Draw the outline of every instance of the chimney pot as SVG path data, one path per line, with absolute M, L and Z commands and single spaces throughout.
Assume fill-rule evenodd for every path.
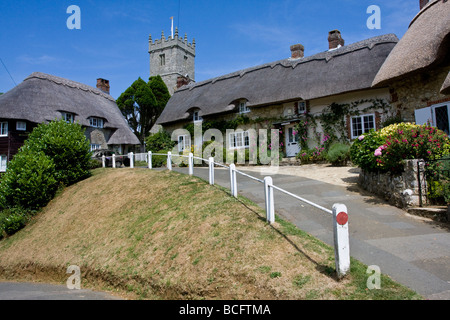
M 292 59 L 296 59 L 303 58 L 304 56 L 304 46 L 300 44 L 295 44 L 290 47 L 291 53 L 291 57 Z
M 420 10 L 421 10 L 431 1 L 427 0 L 419 0 L 420 4 Z
M 329 48 L 330 50 L 338 48 L 340 46 L 344 46 L 345 42 L 341 35 L 340 31 L 338 30 L 333 30 L 329 32 L 328 40 L 329 44 Z
M 103 78 L 98 78 L 97 81 L 97 88 L 102 91 L 108 94 L 110 94 L 110 89 L 109 80 L 101 79 Z

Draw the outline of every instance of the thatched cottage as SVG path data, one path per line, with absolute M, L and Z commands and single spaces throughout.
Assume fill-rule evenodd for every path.
M 420 0 L 421 10 L 411 22 L 407 31 L 388 57 L 375 78 L 373 84 L 374 88 L 389 86 L 391 94 L 391 103 L 403 120 L 423 124 L 428 122 L 450 134 L 450 95 L 450 2 L 443 0 L 424 1 Z
M 304 47 L 300 44 L 291 46 L 291 57 L 286 59 L 242 70 L 212 79 L 183 86 L 174 93 L 157 122 L 169 133 L 193 123 L 211 120 L 231 121 L 239 117 L 248 119 L 237 127 L 244 132 L 235 132 L 224 138 L 229 149 L 249 148 L 248 129 L 276 128 L 282 132 L 283 150 L 287 157 L 292 157 L 299 153 L 300 149 L 299 137 L 294 128 L 307 115 L 319 115 L 331 105 L 356 105 L 360 113 L 346 116 L 346 138 L 353 139 L 370 130 L 378 128 L 382 120 L 389 115 L 385 109 L 370 109 L 371 101 L 378 100 L 389 102 L 390 95 L 388 87 L 372 88 L 372 83 L 380 68 L 398 41 L 395 35 L 389 34 L 346 45 L 339 30 L 333 30 L 328 34 L 329 50 L 308 57 L 304 57 Z M 192 139 L 185 134 L 181 134 L 178 138 L 179 151 L 190 146 Z M 323 135 L 323 128 L 319 125 L 308 128 L 311 137 Z M 317 137 L 316 142 L 311 139 L 310 148 L 321 138 Z
M 1 166 L 0 171 L 5 171 L 8 163 L 16 153 L 34 127 L 41 123 L 45 123 L 57 119 L 63 119 L 69 122 L 77 122 L 85 128 L 85 134 L 91 145 L 91 150 L 100 149 L 111 149 L 121 154 L 128 152 L 128 149 L 140 144 L 138 139 L 131 130 L 116 104 L 114 99 L 109 95 L 109 81 L 102 79 L 97 79 L 97 88 L 51 75 L 35 72 L 30 75 L 21 83 L 11 90 L 0 96 L 0 148 Z

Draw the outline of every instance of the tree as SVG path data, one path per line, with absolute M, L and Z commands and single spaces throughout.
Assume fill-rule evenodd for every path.
M 169 91 L 159 75 L 158 76 L 150 78 L 148 83 L 147 83 L 139 77 L 125 92 L 123 92 L 117 100 L 117 105 L 127 120 L 129 125 L 142 144 L 143 144 L 150 131 L 155 124 L 170 97 Z

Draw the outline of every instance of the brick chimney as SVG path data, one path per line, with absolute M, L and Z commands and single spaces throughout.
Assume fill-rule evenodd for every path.
M 292 59 L 296 59 L 303 58 L 304 56 L 304 46 L 300 44 L 295 44 L 290 47 L 291 53 L 291 57 Z
M 420 2 L 420 10 L 421 10 L 431 1 L 429 0 L 419 0 Z
M 181 88 L 181 87 L 190 83 L 190 79 L 189 76 L 178 76 L 177 79 L 177 89 Z
M 341 35 L 340 31 L 338 30 L 333 30 L 329 32 L 328 40 L 329 44 L 329 49 L 332 50 L 337 48 L 340 46 L 344 46 L 345 42 Z
M 97 85 L 96 85 L 98 89 L 108 94 L 110 94 L 110 89 L 109 80 L 101 79 L 103 78 L 98 78 L 97 81 Z

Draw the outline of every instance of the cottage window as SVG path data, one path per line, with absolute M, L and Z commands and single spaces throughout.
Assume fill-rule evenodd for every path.
M 92 118 L 88 119 L 90 120 L 90 126 L 92 127 L 99 128 L 103 128 L 103 119 L 97 118 L 92 117 Z
M 246 102 L 240 102 L 239 105 L 239 112 L 240 114 L 249 113 L 250 111 L 249 107 L 248 107 Z
M 92 152 L 96 150 L 100 150 L 101 149 L 101 145 L 99 144 L 90 144 L 90 151 Z
M 0 136 L 8 136 L 8 122 L 0 122 Z
M 7 167 L 7 156 L 5 155 L 0 155 L 0 172 L 5 172 Z
M 16 130 L 19 131 L 26 131 L 26 122 L 21 121 L 17 121 L 16 124 Z
M 298 103 L 298 114 L 305 114 L 307 109 L 306 108 L 306 102 L 304 101 L 302 101 Z
M 238 132 L 230 133 L 229 139 L 230 137 L 230 148 L 232 149 L 236 149 L 249 148 L 250 144 L 249 133 L 248 131 L 242 131 Z
M 357 116 L 351 118 L 351 139 L 355 139 L 363 134 L 368 132 L 372 129 L 375 129 L 375 115 L 373 114 L 369 114 L 367 115 Z
M 194 112 L 193 113 L 193 118 L 194 122 L 199 122 L 203 121 L 203 119 L 200 115 L 199 117 L 199 113 L 200 112 L 196 111 Z
M 68 123 L 73 123 L 74 121 L 74 115 L 72 113 L 62 112 L 62 119 Z
M 179 152 L 183 152 L 186 150 L 190 150 L 191 146 L 191 142 L 190 135 L 180 135 L 182 136 L 178 136 L 178 150 Z

